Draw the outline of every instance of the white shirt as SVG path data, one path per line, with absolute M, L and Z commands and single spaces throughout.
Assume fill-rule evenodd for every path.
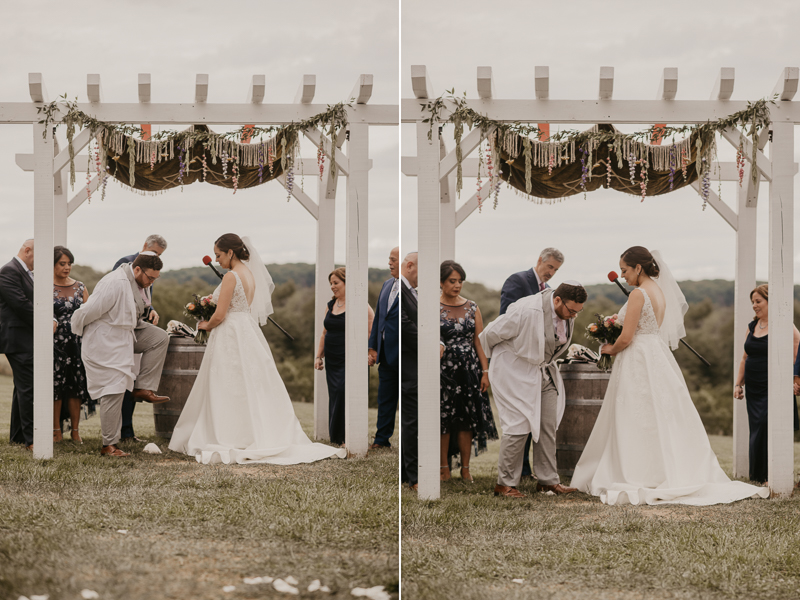
M 33 278 L 33 273 L 19 256 L 15 256 L 14 258 L 20 263 L 28 274 Z
M 417 290 L 413 287 L 412 287 L 410 283 L 405 276 L 401 275 L 401 279 L 411 291 L 415 298 L 418 299 L 418 295 Z

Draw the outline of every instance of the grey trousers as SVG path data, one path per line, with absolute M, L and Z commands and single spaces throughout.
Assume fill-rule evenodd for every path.
M 556 459 L 556 446 L 557 390 L 548 377 L 543 384 L 541 395 L 541 417 L 539 441 L 533 444 L 532 460 L 531 467 L 541 485 L 553 485 L 560 482 L 557 470 Z M 498 484 L 504 486 L 515 487 L 519 485 L 522 471 L 522 463 L 527 433 L 518 435 L 511 435 L 503 434 L 501 439 L 498 466 Z
M 156 391 L 158 388 L 169 344 L 169 336 L 165 331 L 151 324 L 140 324 L 135 330 L 134 354 L 142 354 L 139 373 L 133 388 Z M 122 403 L 124 397 L 123 393 L 105 395 L 100 398 L 100 415 L 103 447 L 119 443 L 122 424 Z

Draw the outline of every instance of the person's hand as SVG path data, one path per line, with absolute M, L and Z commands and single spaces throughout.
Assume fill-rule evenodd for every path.
M 322 371 L 324 368 L 324 362 L 322 358 L 320 357 L 316 357 L 315 360 L 314 365 L 314 369 Z
M 736 385 L 734 389 L 734 398 L 737 399 L 742 399 L 744 398 L 744 394 L 743 387 L 739 385 Z
M 150 322 L 154 325 L 157 325 L 159 321 L 159 316 L 155 310 L 153 308 L 150 313 L 149 318 Z
M 607 354 L 611 355 L 611 351 L 612 345 L 607 343 L 602 343 L 599 349 L 599 353 L 602 355 L 603 354 Z
M 199 330 L 203 330 L 210 331 L 211 329 L 209 326 L 209 322 L 207 321 L 200 321 L 197 326 L 198 331 Z
M 368 366 L 374 366 L 377 362 L 377 351 L 371 348 L 369 349 L 368 350 Z
M 794 395 L 800 395 L 800 377 L 796 376 L 795 375 L 793 382 L 793 391 Z
M 440 359 L 442 358 L 444 353 L 445 347 L 445 346 L 440 344 Z
M 57 321 L 54 320 L 53 323 L 53 333 L 55 334 L 57 330 Z
M 480 388 L 481 392 L 485 392 L 488 390 L 489 386 L 489 376 L 487 372 L 484 372 L 482 375 L 480 384 Z

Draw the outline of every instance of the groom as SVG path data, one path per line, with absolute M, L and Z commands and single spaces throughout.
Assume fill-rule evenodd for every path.
M 556 462 L 556 432 L 565 408 L 564 386 L 555 361 L 569 345 L 574 326 L 574 318 L 582 309 L 587 297 L 585 289 L 577 281 L 567 281 L 554 290 L 547 289 L 540 293 L 520 299 L 511 305 L 506 313 L 488 325 L 479 336 L 483 348 L 490 361 L 490 378 L 503 432 L 498 463 L 498 480 L 494 494 L 515 498 L 525 497 L 516 489 L 521 478 L 523 453 L 528 433 L 533 437 L 533 468 L 537 477 L 537 491 L 551 491 L 559 495 L 577 490 L 560 485 Z
M 101 279 L 87 302 L 74 313 L 71 320 L 72 332 L 82 337 L 82 357 L 86 370 L 89 395 L 99 402 L 103 446 L 100 454 L 116 457 L 130 456 L 117 447 L 122 424 L 121 408 L 125 391 L 132 389 L 134 398 L 153 403 L 167 402 L 170 398 L 154 394 L 159 384 L 170 339 L 166 332 L 145 320 L 148 314 L 145 291 L 159 276 L 164 263 L 154 252 L 143 252 L 130 264 L 124 264 Z M 140 368 L 134 384 L 134 352 L 142 355 Z

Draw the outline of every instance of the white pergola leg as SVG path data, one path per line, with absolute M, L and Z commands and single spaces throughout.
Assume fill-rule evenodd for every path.
M 734 310 L 734 386 L 736 383 L 740 362 L 743 355 L 748 323 L 752 320 L 753 314 L 749 295 L 756 285 L 756 258 L 755 253 L 757 229 L 757 203 L 759 186 L 758 182 L 754 183 L 748 173 L 738 192 L 738 212 L 736 240 L 736 264 Z M 733 477 L 749 477 L 749 428 L 746 401 L 733 399 Z
M 68 173 L 63 168 L 60 172 L 55 174 L 53 179 L 54 195 L 54 244 L 57 245 L 67 246 L 68 222 L 68 217 L 69 213 L 68 208 L 68 193 L 69 189 L 68 182 Z
M 318 191 L 317 245 L 316 256 L 315 291 L 315 351 L 322 334 L 327 303 L 331 294 L 328 276 L 334 268 L 335 230 L 335 200 L 337 177 L 330 174 L 330 161 L 325 166 L 323 177 L 319 182 Z M 329 398 L 325 371 L 314 371 L 314 435 L 316 439 L 329 439 Z
M 54 244 L 53 140 L 50 135 L 43 137 L 45 126 L 34 122 L 33 126 L 34 168 L 34 246 L 35 261 L 33 333 L 34 351 L 34 458 L 51 459 L 53 455 L 52 425 L 53 421 L 53 310 L 51 260 Z
M 440 331 L 438 303 L 440 253 L 440 188 L 439 135 L 438 128 L 434 125 L 431 142 L 427 138 L 429 127 L 428 123 L 416 123 L 418 166 L 418 287 L 419 291 L 418 332 L 418 497 L 427 501 L 440 498 L 439 460 L 440 454 L 440 368 L 439 347 Z
M 346 395 L 345 399 L 346 413 L 345 436 L 348 453 L 355 456 L 366 456 L 368 447 L 368 336 L 367 325 L 368 303 L 368 182 L 369 160 L 369 125 L 362 123 L 351 123 L 348 150 L 350 172 L 347 179 L 346 229 L 347 243 L 346 268 L 347 272 L 346 299 L 347 312 L 346 325 Z
M 771 147 L 772 177 L 770 184 L 769 229 L 769 328 L 768 349 L 769 354 L 768 453 L 768 472 L 770 491 L 777 496 L 790 496 L 793 490 L 793 420 L 791 399 L 792 395 L 793 355 L 793 233 L 794 123 L 773 122 Z
M 456 228 L 456 205 L 455 182 L 455 176 L 452 172 L 445 180 L 440 182 L 441 227 L 440 254 L 440 260 L 455 260 Z M 443 159 L 447 154 L 446 146 L 443 139 L 440 137 L 440 158 Z

